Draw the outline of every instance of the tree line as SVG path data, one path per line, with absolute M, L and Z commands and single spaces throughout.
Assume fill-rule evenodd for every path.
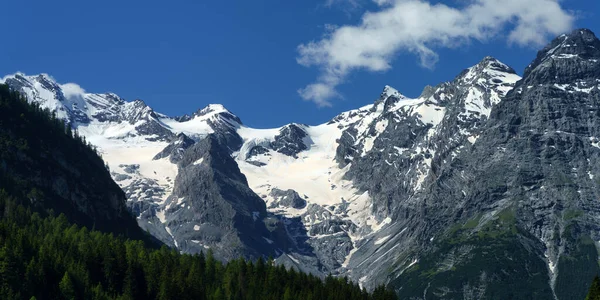
M 194 255 L 181 254 L 164 246 L 159 249 L 147 248 L 144 243 L 70 224 L 64 215 L 55 216 L 51 211 L 45 217 L 20 204 L 3 190 L 0 191 L 0 299 L 219 299 L 330 299 L 334 300 L 359 299 L 395 299 L 395 293 L 379 286 L 372 294 L 347 279 L 328 276 L 325 280 L 274 264 L 272 260 L 259 259 L 255 262 L 238 259 L 224 264 L 216 260 L 211 253 Z

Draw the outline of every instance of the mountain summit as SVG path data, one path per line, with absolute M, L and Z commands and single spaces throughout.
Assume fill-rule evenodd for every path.
M 564 34 L 556 38 L 542 50 L 538 52 L 536 59 L 525 69 L 525 77 L 532 81 L 543 82 L 553 82 L 559 84 L 567 84 L 571 83 L 575 80 L 593 79 L 599 77 L 600 73 L 598 66 L 600 58 L 600 42 L 592 31 L 585 29 L 579 29 L 568 34 Z

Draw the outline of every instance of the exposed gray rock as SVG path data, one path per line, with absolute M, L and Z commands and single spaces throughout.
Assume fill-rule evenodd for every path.
M 120 174 L 117 173 L 113 174 L 113 179 L 118 182 L 120 181 L 127 180 L 132 178 L 131 176 L 124 174 Z
M 598 254 L 593 242 L 598 240 L 600 213 L 595 179 L 600 151 L 595 141 L 600 132 L 600 93 L 598 89 L 600 64 L 599 42 L 588 30 L 578 30 L 568 35 L 560 36 L 541 52 L 525 73 L 525 77 L 491 111 L 489 118 L 473 123 L 469 116 L 459 114 L 453 123 L 470 133 L 457 143 L 456 133 L 448 119 L 444 119 L 442 126 L 433 137 L 431 171 L 420 188 L 404 196 L 392 196 L 388 208 L 393 212 L 395 224 L 377 234 L 377 240 L 389 236 L 374 253 L 375 246 L 362 247 L 353 257 L 351 266 L 358 267 L 358 262 L 371 265 L 371 271 L 363 270 L 352 276 L 378 276 L 383 269 L 392 270 L 392 275 L 378 282 L 388 282 L 397 289 L 403 298 L 417 297 L 455 299 L 472 297 L 493 298 L 497 297 L 579 299 L 585 296 L 587 283 L 599 270 L 596 260 Z M 455 84 L 455 95 L 461 95 L 461 84 Z M 514 287 L 499 294 L 498 290 L 509 286 Z M 478 124 L 468 129 L 464 124 Z M 446 109 L 457 109 L 448 103 Z M 376 255 L 382 252 L 388 253 L 383 257 Z M 526 287 L 538 286 L 533 290 Z
M 348 220 L 343 220 L 337 215 L 332 214 L 332 212 L 318 205 L 309 204 L 306 211 L 302 216 L 302 220 L 304 223 L 304 227 L 308 228 L 307 237 L 312 237 L 306 241 L 312 247 L 312 251 L 316 256 L 322 265 L 321 272 L 325 274 L 330 273 L 339 273 L 342 265 L 353 248 L 352 240 L 349 235 L 357 233 L 357 228 L 355 224 Z
M 260 167 L 265 165 L 267 164 L 258 161 L 248 160 L 247 162 L 250 164 Z
M 183 157 L 184 151 L 195 143 L 195 141 L 191 139 L 183 133 L 179 133 L 176 137 L 170 144 L 152 159 L 156 160 L 168 157 L 172 163 L 178 163 Z
M 185 151 L 179 165 L 180 169 L 176 179 L 173 193 L 166 203 L 166 225 L 180 250 L 189 253 L 197 253 L 211 247 L 220 259 L 232 259 L 238 257 L 256 258 L 263 255 L 273 254 L 278 245 L 268 242 L 275 240 L 263 221 L 267 216 L 265 202 L 249 188 L 245 177 L 239 170 L 238 166 L 215 136 L 210 135 Z
M 300 196 L 296 191 L 289 189 L 285 191 L 277 188 L 273 188 L 270 193 L 270 196 L 275 199 L 275 202 L 271 203 L 271 206 L 276 207 L 274 206 L 280 205 L 285 207 L 289 207 L 297 209 L 303 209 L 306 205 L 306 200 L 300 197 Z
M 341 168 L 349 164 L 359 153 L 359 151 L 354 142 L 359 132 L 354 127 L 350 127 L 342 132 L 341 136 L 338 140 L 338 146 L 336 149 L 336 160 Z
M 430 207 L 428 202 L 439 204 L 441 212 L 453 207 L 461 208 L 462 199 L 452 203 L 448 198 L 463 199 L 464 186 L 452 184 L 453 189 L 434 199 L 426 198 L 428 188 L 435 180 L 439 180 L 439 169 L 457 162 L 459 154 L 478 143 L 478 137 L 484 133 L 483 126 L 487 121 L 491 110 L 511 88 L 518 78 L 512 69 L 493 58 L 486 57 L 477 65 L 464 71 L 451 82 L 426 88 L 423 93 L 424 99 L 417 114 L 411 106 L 403 106 L 404 97 L 386 88 L 375 106 L 381 114 L 372 121 L 366 129 L 358 130 L 359 126 L 349 126 L 340 140 L 336 159 L 341 166 L 350 165 L 346 176 L 361 190 L 368 191 L 373 201 L 372 211 L 379 222 L 391 217 L 392 224 L 375 234 L 372 240 L 363 240 L 358 243 L 348 265 L 351 277 L 368 288 L 387 282 L 400 274 L 418 258 L 417 254 L 427 248 L 435 231 L 425 226 L 426 215 L 441 216 Z M 370 138 L 373 148 L 365 153 L 363 149 Z M 431 221 L 437 223 L 441 221 L 434 217 Z M 383 277 L 390 272 L 395 275 Z M 438 114 L 443 117 L 434 117 Z
M 268 155 L 269 149 L 266 148 L 262 146 L 255 146 L 251 148 L 246 157 L 246 159 L 248 159 L 255 156 L 263 154 Z M 251 162 L 251 160 L 247 160 L 250 162 Z
M 136 164 L 126 165 L 122 164 L 118 166 L 124 169 L 122 170 L 129 174 L 133 174 L 138 172 L 140 166 L 138 165 L 140 164 Z
M 311 143 L 311 142 L 304 128 L 300 127 L 303 125 L 292 124 L 284 126 L 271 144 L 272 149 L 283 154 L 294 157 L 298 157 L 296 155 L 302 151 L 307 150 Z
M 215 104 L 211 104 L 193 114 L 194 117 L 201 117 L 211 113 L 216 114 L 207 120 L 208 125 L 213 129 L 213 135 L 225 149 L 227 149 L 230 154 L 240 149 L 243 143 L 241 138 L 236 131 L 242 124 L 241 120 L 236 116 L 227 110 L 221 105 Z

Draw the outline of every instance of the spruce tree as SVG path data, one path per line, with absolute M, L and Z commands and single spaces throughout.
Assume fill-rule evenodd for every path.
M 76 293 L 74 284 L 68 272 L 65 272 L 59 284 L 59 288 L 62 296 L 64 300 L 72 300 L 76 299 Z

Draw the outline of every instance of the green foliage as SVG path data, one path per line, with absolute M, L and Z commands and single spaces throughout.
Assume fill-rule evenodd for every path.
M 272 264 L 260 259 L 256 262 L 250 262 L 240 259 L 223 264 L 214 259 L 212 252 L 196 255 L 183 255 L 165 247 L 154 249 L 146 247 L 143 242 L 131 240 L 69 224 L 64 215 L 43 217 L 26 208 L 0 190 L 0 253 L 0 299 L 115 299 L 333 299 L 395 299 L 394 293 L 381 287 L 370 294 L 345 278 L 335 278 L 330 276 L 323 281 L 317 277 Z
M 68 300 L 72 300 L 76 299 L 76 293 L 74 284 L 71 279 L 67 271 L 65 273 L 59 284 L 59 286 L 60 292 L 63 298 Z
M 449 228 L 446 235 L 436 242 L 434 251 L 423 257 L 415 264 L 389 284 L 393 287 L 403 287 L 398 291 L 402 299 L 420 298 L 433 299 L 459 299 L 472 297 L 474 299 L 552 299 L 553 295 L 548 282 L 548 271 L 545 263 L 532 249 L 535 239 L 517 228 L 514 210 L 506 209 L 498 214 L 496 218 L 480 225 L 481 217 L 477 216 L 461 225 Z

